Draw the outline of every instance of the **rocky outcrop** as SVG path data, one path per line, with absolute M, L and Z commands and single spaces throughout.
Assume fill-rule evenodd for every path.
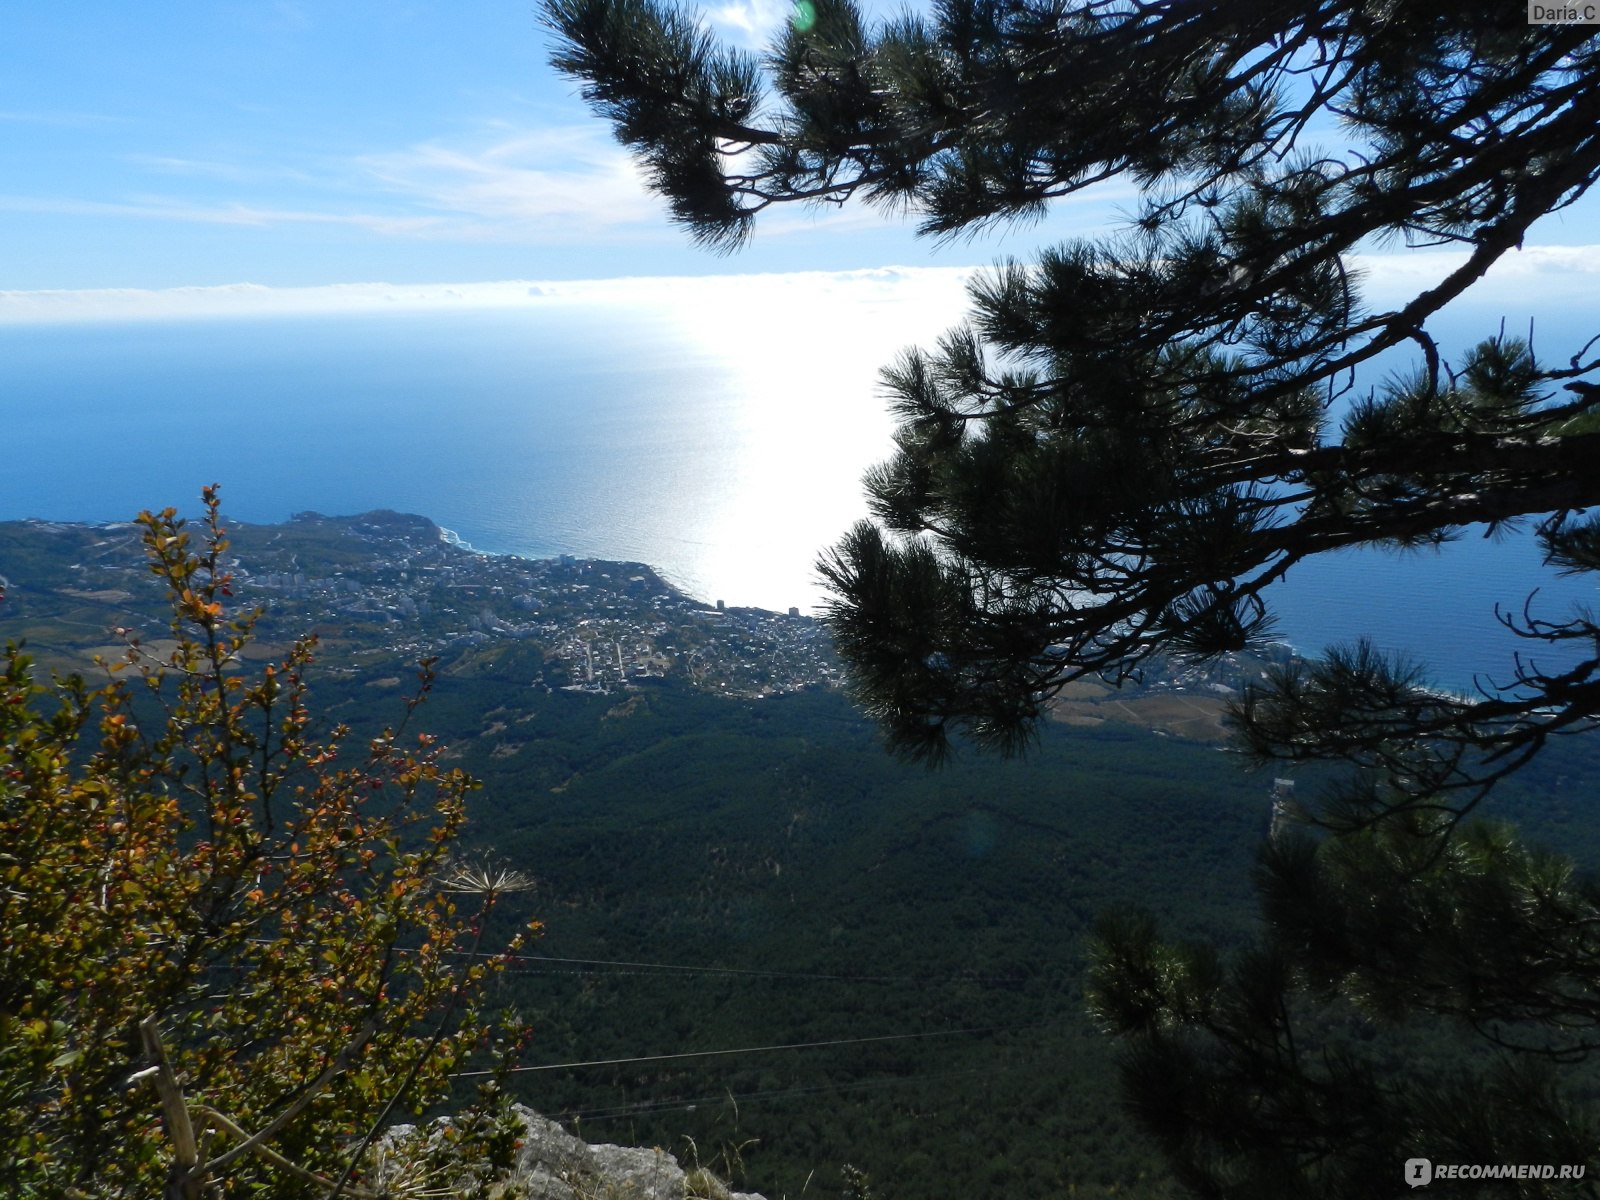
M 673 1155 L 663 1150 L 590 1144 L 566 1132 L 561 1126 L 520 1105 L 515 1110 L 525 1129 L 515 1169 L 515 1180 L 531 1200 L 764 1200 L 750 1193 L 733 1193 L 709 1172 L 698 1168 L 685 1172 Z
M 522 1126 L 515 1163 L 504 1183 L 504 1195 L 522 1200 L 764 1200 L 758 1194 L 733 1192 L 710 1172 L 697 1167 L 686 1171 L 672 1154 L 660 1149 L 646 1149 L 603 1144 L 591 1145 L 524 1106 L 516 1105 L 512 1110 Z M 401 1140 L 417 1132 L 408 1127 L 399 1127 L 391 1135 Z

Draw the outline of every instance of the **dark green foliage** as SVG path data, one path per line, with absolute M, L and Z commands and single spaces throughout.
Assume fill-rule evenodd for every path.
M 663 689 L 623 719 L 568 693 L 537 699 L 534 726 L 570 731 L 550 743 L 583 754 L 581 774 L 532 791 L 536 759 L 466 758 L 486 778 L 473 828 L 540 879 L 532 901 L 547 923 L 537 956 L 730 969 L 728 974 L 534 960 L 506 980 L 518 1007 L 537 1029 L 537 1059 L 557 1063 L 681 1051 L 932 1033 L 933 1038 L 531 1075 L 520 1080 L 526 1101 L 553 1115 L 579 1114 L 586 1137 L 679 1147 L 688 1133 L 703 1152 L 723 1140 L 758 1138 L 745 1153 L 750 1187 L 771 1196 L 808 1194 L 838 1195 L 837 1163 L 855 1162 L 884 1198 L 940 1200 L 951 1195 L 1080 1196 L 1172 1194 L 1151 1150 L 1107 1098 L 1116 1085 L 1113 1051 L 1082 1015 L 1086 938 L 1104 904 L 1151 903 L 1187 934 L 1239 945 L 1247 935 L 1247 851 L 1264 822 L 1263 791 L 1213 748 L 1123 727 L 1081 744 L 1052 728 L 1035 759 L 1003 765 L 961 760 L 936 775 L 885 757 L 872 728 L 837 694 L 817 693 L 739 704 Z M 432 717 L 468 702 L 443 679 Z M 1002 1158 L 1011 1164 L 1004 1185 L 988 1178 Z
M 1532 23 L 1501 5 L 1421 6 L 1334 0 L 1316 5 L 990 4 L 961 0 L 869 30 L 848 0 L 827 0 L 777 38 L 763 81 L 746 58 L 714 47 L 677 8 L 634 0 L 563 0 L 545 7 L 561 46 L 555 60 L 653 169 L 655 185 L 698 238 L 727 246 L 745 237 L 761 208 L 795 200 L 911 204 L 934 235 L 1025 216 L 1095 181 L 1121 176 L 1142 188 L 1138 218 L 1124 237 L 1047 250 L 1032 267 L 1007 263 L 974 285 L 972 323 L 884 372 L 901 427 L 896 456 L 867 478 L 875 522 L 853 530 L 821 564 L 838 597 L 832 619 L 860 696 L 903 752 L 938 757 L 955 728 L 999 749 L 1016 749 L 1061 686 L 1086 675 L 1124 681 L 1161 653 L 1208 659 L 1254 644 L 1271 632 L 1271 588 L 1301 559 L 1349 546 L 1438 546 L 1467 526 L 1533 520 L 1551 561 L 1573 571 L 1593 566 L 1593 529 L 1581 510 L 1600 501 L 1587 363 L 1545 367 L 1523 342 L 1497 335 L 1448 371 L 1425 327 L 1430 316 L 1480 277 L 1539 218 L 1583 196 L 1600 171 L 1600 100 L 1592 29 Z M 1587 724 L 1600 706 L 1599 666 L 1546 674 L 1527 655 L 1486 704 L 1431 712 L 1418 733 L 1522 754 L 1552 727 Z M 1344 256 L 1375 238 L 1469 249 L 1471 254 L 1443 283 L 1386 312 L 1367 309 Z M 1339 425 L 1327 419 L 1353 368 L 1406 341 L 1423 351 L 1417 372 L 1353 403 Z M 1592 622 L 1530 614 L 1510 621 L 1532 643 L 1592 643 Z M 1291 758 L 1347 753 L 1347 739 L 1296 736 L 1268 720 L 1260 736 Z M 1316 123 L 1337 117 L 1343 146 L 1303 146 Z
M 883 1198 L 1173 1196 L 1176 1187 L 1155 1148 L 1117 1106 L 1115 1048 L 1084 1018 L 1084 976 L 1097 912 L 1146 907 L 1175 938 L 1210 941 L 1211 976 L 1231 980 L 1227 956 L 1250 947 L 1249 852 L 1266 824 L 1266 780 L 1244 776 L 1216 748 L 1104 723 L 1091 736 L 1050 723 L 1032 760 L 999 763 L 963 756 L 935 774 L 884 757 L 873 729 L 833 692 L 729 702 L 669 681 L 611 696 L 530 687 L 543 657 L 536 643 L 510 639 L 460 647 L 441 662 L 425 715 L 449 761 L 480 778 L 467 837 L 537 877 L 537 892 L 501 904 L 547 917 L 550 932 L 512 968 L 492 1002 L 512 1002 L 535 1029 L 526 1061 L 535 1064 L 915 1033 L 936 1037 L 507 1076 L 517 1096 L 597 1139 L 661 1145 L 711 1165 L 742 1158 L 748 1185 L 771 1195 L 837 1195 L 849 1184 L 838 1164 L 854 1162 Z M 1405 894 L 1369 911 L 1365 900 L 1383 876 L 1335 877 L 1286 847 L 1269 908 L 1298 941 L 1317 944 L 1320 978 L 1376 976 L 1357 954 L 1372 929 L 1398 924 L 1406 947 L 1424 948 L 1435 924 L 1450 929 L 1430 979 L 1464 962 L 1476 973 L 1521 961 L 1475 941 L 1466 913 L 1499 929 L 1520 919 L 1528 894 L 1496 889 L 1486 868 L 1507 844 L 1492 832 L 1450 861 L 1477 865 L 1441 892 Z M 1448 1112 L 1471 1112 L 1449 1087 L 1469 1061 L 1457 1040 L 1424 1026 L 1389 1034 L 1347 1008 L 1325 1016 L 1292 999 L 1297 1043 L 1337 1046 L 1353 1080 L 1429 1070 L 1417 1094 L 1446 1096 Z M 1588 865 L 1600 861 L 1592 798 L 1600 751 L 1570 738 L 1505 785 L 1497 800 L 1506 814 Z M 351 722 L 350 745 L 366 744 L 387 714 L 367 675 L 327 669 L 317 681 L 318 711 Z M 1552 958 L 1547 977 L 1579 995 L 1586 892 L 1574 880 L 1544 894 L 1542 911 L 1565 914 L 1565 966 Z M 1205 1081 L 1226 1066 L 1191 1036 L 1182 1113 L 1223 1092 Z M 38 596 L 59 594 L 53 568 L 20 538 L 6 568 L 25 560 Z M 1528 881 L 1567 879 L 1536 855 L 1506 849 Z M 1417 1126 L 1464 1144 L 1494 1114 L 1480 1104 L 1475 1124 Z M 352 567 L 345 535 L 316 537 L 320 561 Z M 388 635 L 350 630 L 346 652 L 358 658 Z M 1134 998 L 1158 1025 L 1159 988 L 1147 986 Z M 1301 1111 L 1307 1084 L 1274 1101 L 1275 1111 Z M 1235 1022 L 1269 1006 L 1258 983 L 1254 1005 L 1226 1009 Z M 1151 1084 L 1141 1115 L 1159 1115 L 1166 1090 Z M 1383 1095 L 1360 1111 L 1374 1129 Z M 1341 921 L 1322 897 L 1348 897 Z M 452 1111 L 475 1094 L 464 1079 Z M 1426 1150 L 1470 1156 L 1434 1139 Z
M 1223 964 L 1211 948 L 1165 942 L 1148 918 L 1110 920 L 1102 926 L 1092 977 L 1091 1006 L 1106 1028 L 1127 1040 L 1122 1072 L 1127 1102 L 1141 1125 L 1159 1140 L 1176 1176 L 1198 1195 L 1348 1197 L 1397 1193 L 1400 1164 L 1414 1157 L 1465 1163 L 1589 1164 L 1599 1132 L 1592 1071 L 1560 1070 L 1585 1061 L 1600 1017 L 1591 929 L 1597 892 L 1593 880 L 1575 878 L 1571 861 L 1524 849 L 1506 828 L 1477 827 L 1445 844 L 1412 818 L 1321 843 L 1287 834 L 1267 846 L 1257 875 L 1267 928 L 1262 941 Z M 1525 1184 L 1517 1195 L 1592 1195 L 1557 1181 Z
M 1256 1096 L 1280 1115 L 1250 1136 L 1265 1147 L 1288 1120 L 1327 1119 L 1342 1148 L 1355 1128 L 1368 1140 L 1339 1153 L 1346 1185 L 1391 1148 L 1398 1155 L 1341 1195 L 1391 1194 L 1403 1161 L 1414 1153 L 1471 1161 L 1469 1120 L 1492 1121 L 1481 1048 L 1438 1021 L 1397 1025 L 1398 1011 L 1322 1001 L 1364 967 L 1348 957 L 1404 915 L 1401 962 L 1443 932 L 1431 977 L 1506 964 L 1498 985 L 1513 983 L 1514 948 L 1475 934 L 1519 919 L 1519 904 L 1486 870 L 1507 843 L 1488 830 L 1430 872 L 1447 891 L 1399 893 L 1373 908 L 1382 878 L 1301 877 L 1305 843 L 1280 841 L 1267 909 L 1293 942 L 1328 924 L 1317 989 L 1284 998 L 1307 1079 L 1266 1063 L 1286 1034 L 1257 1035 L 1255 1058 L 1234 1064 L 1173 1015 L 1203 1012 L 1237 1030 L 1276 1010 L 1275 986 L 1311 979 L 1308 965 L 1256 948 L 1249 896 L 1251 853 L 1267 823 L 1266 779 L 1242 775 L 1216 748 L 1107 725 L 1090 736 L 1049 725 L 1028 761 L 999 763 L 963 755 L 935 774 L 894 762 L 840 697 L 823 692 L 737 704 L 666 687 L 617 716 L 617 698 L 536 694 L 513 708 L 550 736 L 516 758 L 496 759 L 472 736 L 507 695 L 490 670 L 442 679 L 431 717 L 449 713 L 468 766 L 486 780 L 472 827 L 540 880 L 531 902 L 548 921 L 537 956 L 727 969 L 731 974 L 532 959 L 507 978 L 512 997 L 537 1029 L 536 1060 L 554 1062 L 1000 1026 L 982 1034 L 519 1076 L 521 1096 L 599 1139 L 706 1148 L 747 1138 L 748 1186 L 773 1194 L 831 1194 L 841 1187 L 829 1164 L 854 1162 L 882 1196 L 1012 1195 L 1173 1195 L 1172 1176 L 1115 1103 L 1117 1055 L 1082 1016 L 1097 913 L 1150 909 L 1173 949 L 1144 924 L 1145 951 L 1182 966 L 1185 1000 L 1163 1011 L 1174 969 L 1130 971 L 1119 1001 L 1188 1055 L 1179 1062 L 1144 1047 L 1139 1122 L 1163 1111 L 1205 1116 L 1200 1098 L 1223 1106 L 1208 1116 L 1214 1137 L 1247 1132 L 1234 1116 Z M 1564 743 L 1504 788 L 1504 811 L 1587 865 L 1599 862 L 1593 753 L 1581 741 Z M 1577 877 L 1544 908 L 1567 908 L 1569 959 L 1583 944 Z M 1389 1094 L 1410 1079 L 1415 1103 L 1447 1097 L 1426 1123 Z M 1228 1084 L 1252 1073 L 1287 1090 L 1230 1095 Z M 1536 1162 L 1566 1162 L 1556 1126 Z M 1539 855 L 1521 850 L 1529 883 L 1542 878 Z M 1533 1108 L 1515 1127 L 1528 1136 L 1542 1118 Z M 1484 1155 L 1513 1145 L 1511 1124 Z M 1003 1159 L 1016 1174 L 991 1183 Z M 1583 983 L 1573 962 L 1562 986 Z M 1457 862 L 1480 864 L 1457 880 Z
M 1161 657 L 1215 661 L 1268 635 L 1274 586 L 1303 559 L 1347 547 L 1440 548 L 1472 526 L 1497 536 L 1530 525 L 1550 564 L 1572 573 L 1600 568 L 1596 363 L 1543 364 L 1524 341 L 1495 334 L 1454 365 L 1442 360 L 1427 323 L 1550 215 L 1585 195 L 1600 175 L 1600 36 L 1583 24 L 1536 24 L 1510 6 L 1329 0 L 1312 5 L 953 0 L 868 30 L 850 0 L 823 0 L 774 41 L 767 103 L 708 46 L 689 55 L 670 48 L 679 10 L 638 0 L 549 0 L 545 15 L 562 42 L 556 60 L 653 169 L 653 183 L 701 241 L 735 246 L 768 204 L 858 199 L 914 209 L 936 237 L 1040 213 L 1052 200 L 1113 177 L 1140 189 L 1139 208 L 1123 236 L 1046 251 L 1034 265 L 1004 264 L 973 285 L 971 323 L 883 373 L 900 424 L 895 455 L 867 477 L 871 513 L 820 564 L 836 596 L 829 618 L 859 699 L 903 754 L 940 761 L 960 735 L 1005 752 L 1024 746 L 1064 685 L 1089 677 L 1122 684 Z M 1243 747 L 1259 762 L 1354 764 L 1317 802 L 1281 808 L 1258 872 L 1264 929 L 1233 955 L 1163 941 L 1150 921 L 1126 916 L 1105 926 L 1093 988 L 1096 1012 L 1127 1043 L 1126 1096 L 1183 1184 L 1201 1196 L 1394 1195 L 1405 1159 L 1584 1164 L 1597 1134 L 1581 1077 L 1555 1068 L 1587 1057 L 1595 1023 L 1595 886 L 1501 827 L 1462 824 L 1493 787 L 1600 720 L 1600 627 L 1588 610 L 1553 616 L 1530 604 L 1502 618 L 1529 646 L 1474 698 L 1430 692 L 1422 669 L 1358 645 L 1276 668 L 1233 712 Z M 1367 307 L 1347 262 L 1356 249 L 1394 240 L 1466 251 L 1442 281 L 1383 312 Z M 1416 369 L 1351 398 L 1351 371 L 1405 342 L 1417 348 Z M 591 32 L 612 19 L 637 29 L 628 44 Z M 648 130 L 631 117 L 644 104 L 661 118 Z M 731 130 L 722 117 L 736 99 L 746 112 Z

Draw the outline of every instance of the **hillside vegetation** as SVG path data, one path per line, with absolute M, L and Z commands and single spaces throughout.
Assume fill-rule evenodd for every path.
M 595 1140 L 661 1146 L 775 1197 L 842 1195 L 860 1170 L 885 1200 L 940 1200 L 952 1196 L 1166 1196 L 1179 1194 L 1119 1105 L 1115 1046 L 1090 1024 L 1083 993 L 1088 938 L 1102 914 L 1148 910 L 1176 935 L 1240 947 L 1257 928 L 1249 874 L 1269 821 L 1271 777 L 1247 773 L 1219 747 L 1117 722 L 1048 724 L 1029 758 L 1004 762 L 967 753 L 938 773 L 885 756 L 878 733 L 836 691 L 815 687 L 780 696 L 722 698 L 685 679 L 649 679 L 605 693 L 542 683 L 552 655 L 537 639 L 466 640 L 445 653 L 418 721 L 437 737 L 438 761 L 477 777 L 459 846 L 488 852 L 537 886 L 500 902 L 511 917 L 541 919 L 545 934 L 508 965 L 479 1003 L 513 1007 L 533 1033 L 519 1067 L 506 1077 L 513 1096 Z M 326 663 L 310 666 L 308 705 L 321 725 L 349 722 L 353 744 L 380 731 L 409 672 L 388 638 L 395 626 L 348 624 Z M 1497 797 L 1497 814 L 1523 819 L 1534 837 L 1596 862 L 1591 810 L 1596 756 L 1570 742 Z M 1449 1063 L 1453 1042 L 1354 1023 L 1326 1034 L 1393 1046 L 1392 1053 Z M 55 586 L 49 558 L 8 551 L 0 569 L 15 579 L 23 562 L 35 597 Z M 480 1077 L 467 1075 L 435 1113 L 466 1102 Z M 129 621 L 149 617 L 126 597 L 100 597 Z M 40 619 L 37 602 L 0 622 Z

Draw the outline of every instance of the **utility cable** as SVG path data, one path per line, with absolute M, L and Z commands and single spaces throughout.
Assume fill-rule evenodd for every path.
M 487 1069 L 455 1073 L 450 1078 L 466 1078 L 600 1066 L 619 1065 L 816 1048 L 1001 1032 L 1028 1027 L 1024 1026 L 992 1026 L 952 1030 L 934 1031 L 750 1047 L 711 1050 L 549 1064 L 515 1066 L 501 1070 Z
M 735 1094 L 727 1092 L 718 1095 L 646 1101 L 593 1109 L 571 1109 L 544 1115 L 553 1120 L 575 1120 L 582 1122 L 614 1120 L 656 1112 L 677 1111 L 692 1111 L 703 1106 L 713 1106 L 730 1099 L 736 1107 L 751 1103 L 796 1096 L 869 1090 L 931 1081 L 1046 1070 L 1054 1065 L 1047 1060 L 1037 1060 L 1007 1066 L 930 1073 L 761 1090 Z
M 801 972 L 695 965 L 629 960 L 604 960 L 519 953 L 507 955 L 503 952 L 451 950 L 444 952 L 451 957 L 504 958 L 507 964 L 496 974 L 525 976 L 554 974 L 617 975 L 721 975 L 739 977 L 858 983 L 905 983 L 923 986 L 945 986 L 964 983 L 983 985 L 1012 985 L 1026 983 L 1029 977 L 1020 975 L 999 976 L 959 975 L 936 977 L 905 975 L 857 975 L 838 973 Z M 559 965 L 626 968 L 614 971 L 546 971 L 519 968 L 524 963 L 546 963 Z M 416 954 L 415 948 L 396 946 L 393 951 L 400 954 Z M 255 944 L 272 945 L 272 938 L 247 939 Z M 223 969 L 242 969 L 238 964 L 210 964 Z
M 506 957 L 509 965 L 501 970 L 500 974 L 530 974 L 557 973 L 518 970 L 516 964 L 525 962 L 628 968 L 635 974 L 656 973 L 667 974 L 715 974 L 744 977 L 869 983 L 890 982 L 929 985 L 964 983 L 995 984 L 1014 984 L 1026 982 L 1025 976 L 993 976 L 959 975 L 944 977 L 928 977 L 905 975 L 860 975 L 780 971 L 757 969 L 701 966 L 626 960 L 601 960 L 518 953 Z M 583 974 L 622 974 L 626 972 L 573 972 Z M 486 951 L 478 957 L 496 957 Z

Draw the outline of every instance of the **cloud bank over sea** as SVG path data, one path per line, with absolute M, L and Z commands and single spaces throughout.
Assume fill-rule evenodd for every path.
M 946 267 L 889 267 L 832 272 L 670 277 L 640 277 L 555 281 L 522 280 L 437 284 L 356 283 L 305 287 L 274 287 L 250 283 L 197 287 L 0 291 L 0 325 L 47 322 L 245 318 L 405 311 L 534 308 L 556 304 L 639 306 L 745 305 L 766 300 L 881 303 L 947 303 L 952 296 L 963 295 L 965 285 L 978 268 L 970 266 Z
M 530 309 L 554 305 L 697 308 L 712 311 L 774 306 L 802 314 L 809 305 L 903 306 L 948 314 L 963 311 L 966 284 L 983 265 L 956 265 L 759 274 L 624 277 L 586 280 L 521 280 L 407 284 L 368 282 L 300 287 L 270 286 L 247 282 L 215 286 L 34 290 L 0 290 L 0 325 L 86 321 L 179 320 L 476 309 Z M 1503 257 L 1461 302 L 1503 308 L 1526 315 L 1600 294 L 1600 244 L 1531 246 Z M 1439 282 L 1468 259 L 1465 251 L 1427 250 L 1353 255 L 1348 261 L 1358 275 L 1367 304 L 1374 308 L 1402 302 Z

